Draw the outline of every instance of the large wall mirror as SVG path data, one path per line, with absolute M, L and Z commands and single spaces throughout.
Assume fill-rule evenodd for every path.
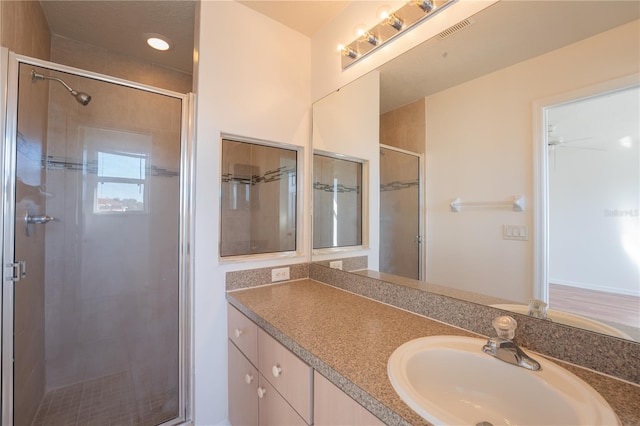
M 640 340 L 640 220 L 638 213 L 640 194 L 639 114 L 640 110 L 640 3 L 624 1 L 500 1 L 456 26 L 456 31 L 447 31 L 389 62 L 362 78 L 379 83 L 379 110 L 368 126 L 377 126 L 378 139 L 361 148 L 359 156 L 372 159 L 370 174 L 371 197 L 381 205 L 371 215 L 379 214 L 380 225 L 386 220 L 380 173 L 380 145 L 422 156 L 424 163 L 413 189 L 418 191 L 417 213 L 421 222 L 418 235 L 410 235 L 419 258 L 414 276 L 387 269 L 398 262 L 385 260 L 381 246 L 400 234 L 372 235 L 368 269 L 354 272 L 376 277 L 527 313 L 532 299 L 548 303 L 547 318 L 626 339 Z M 327 98 L 344 95 L 343 89 L 319 101 L 323 107 L 332 103 Z M 359 119 L 341 114 L 352 126 Z M 327 142 L 314 131 L 314 149 L 318 139 Z M 543 315 L 538 304 L 531 314 Z M 406 256 L 394 251 L 395 258 Z
M 314 251 L 322 250 L 343 249 L 348 247 L 361 246 L 363 242 L 362 226 L 363 222 L 363 160 L 334 155 L 330 153 L 316 152 L 313 157 L 313 247 Z

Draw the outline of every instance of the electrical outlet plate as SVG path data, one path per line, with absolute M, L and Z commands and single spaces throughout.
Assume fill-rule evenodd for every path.
M 290 268 L 288 267 L 284 267 L 282 268 L 278 268 L 272 269 L 272 282 L 281 281 L 290 279 Z
M 329 264 L 330 268 L 342 270 L 343 268 L 343 264 L 342 260 L 339 260 L 335 261 L 330 261 Z

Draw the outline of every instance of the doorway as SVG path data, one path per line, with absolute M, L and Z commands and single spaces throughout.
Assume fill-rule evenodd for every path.
M 190 268 L 186 251 L 189 235 L 189 175 L 191 151 L 187 125 L 191 109 L 191 97 L 12 54 L 8 56 L 7 123 L 3 157 L 3 264 L 2 376 L 3 424 L 123 424 L 142 425 L 177 424 L 188 419 L 187 388 Z
M 546 231 L 544 237 L 546 248 L 546 276 L 538 293 L 546 296 L 550 307 L 600 321 L 615 327 L 631 336 L 639 337 L 640 317 L 640 231 L 638 209 L 640 198 L 640 87 L 636 84 L 613 88 L 607 88 L 549 104 L 543 108 L 546 153 L 544 173 L 546 177 Z

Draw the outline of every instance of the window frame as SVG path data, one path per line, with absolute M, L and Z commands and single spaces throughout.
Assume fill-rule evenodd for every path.
M 312 228 L 311 231 L 310 243 L 312 256 L 320 256 L 325 255 L 355 252 L 359 252 L 370 248 L 369 239 L 369 183 L 370 165 L 369 160 L 328 151 L 320 150 L 313 150 L 311 157 L 312 171 L 313 167 L 314 156 L 316 155 L 354 162 L 361 164 L 362 182 L 361 189 L 362 193 L 361 200 L 361 244 L 357 245 L 319 248 L 314 248 L 313 236 L 314 232 Z M 311 197 L 311 210 L 313 215 L 314 206 L 313 203 L 314 195 L 312 192 Z M 315 176 L 310 179 L 315 183 Z M 313 229 L 313 218 L 310 225 Z
M 304 209 L 306 193 L 304 188 L 305 160 L 305 149 L 303 146 L 271 141 L 225 133 L 221 133 L 219 141 L 219 166 L 217 179 L 219 179 L 218 190 L 218 248 L 218 252 L 217 256 L 219 264 L 226 264 L 261 260 L 304 257 L 304 231 L 305 227 L 304 216 Z M 245 143 L 294 151 L 296 156 L 296 190 L 295 249 L 286 251 L 234 255 L 222 256 L 223 205 L 222 174 L 224 161 L 223 156 L 223 140 L 228 140 L 234 142 Z
M 99 148 L 93 151 L 93 156 L 96 166 L 94 190 L 94 195 L 92 213 L 97 216 L 116 215 L 132 215 L 149 214 L 149 187 L 150 153 L 135 153 L 114 149 L 101 149 Z M 121 183 L 143 185 L 143 193 L 142 197 L 143 209 L 139 210 L 111 211 L 101 211 L 97 209 L 98 203 L 98 191 L 99 185 L 105 183 Z M 101 153 L 130 157 L 133 158 L 144 159 L 145 163 L 143 178 L 131 178 L 104 176 L 99 176 L 99 158 Z

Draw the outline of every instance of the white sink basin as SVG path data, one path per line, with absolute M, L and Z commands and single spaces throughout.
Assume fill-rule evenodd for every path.
M 452 336 L 433 336 L 412 340 L 397 348 L 388 360 L 388 374 L 392 385 L 403 401 L 424 418 L 435 425 L 476 425 L 484 421 L 494 425 L 620 425 L 619 420 L 607 402 L 589 385 L 568 371 L 536 354 L 527 353 L 539 362 L 543 368 L 539 371 L 533 371 L 501 361 L 481 351 L 486 339 Z
M 567 325 L 573 326 L 592 331 L 626 339 L 633 340 L 628 334 L 614 327 L 595 320 L 578 315 L 558 310 L 549 309 L 547 313 L 548 318 L 555 322 Z M 497 308 L 525 315 L 527 315 L 529 311 L 528 306 L 516 304 L 495 304 L 490 306 Z

